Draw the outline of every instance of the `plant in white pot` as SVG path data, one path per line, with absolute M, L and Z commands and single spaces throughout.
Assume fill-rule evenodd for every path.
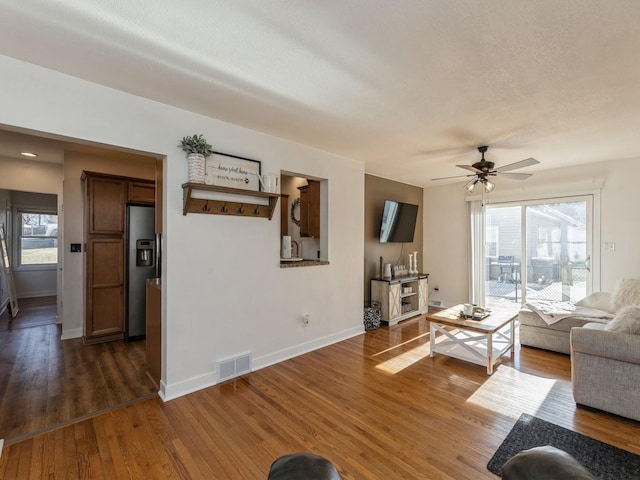
M 199 135 L 195 134 L 192 136 L 186 136 L 182 138 L 179 145 L 187 154 L 188 161 L 189 181 L 191 183 L 205 183 L 205 158 L 213 153 L 212 147 L 201 134 Z

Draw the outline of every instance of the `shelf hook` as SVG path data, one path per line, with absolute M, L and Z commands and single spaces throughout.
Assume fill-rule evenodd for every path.
M 202 208 L 202 211 L 206 212 L 210 212 L 211 208 L 208 205 L 208 200 L 206 200 L 205 203 Z
M 238 213 L 243 214 L 244 214 L 244 210 L 243 208 L 244 204 L 242 203 L 241 202 L 239 209 L 238 208 Z
M 259 215 L 259 205 L 256 205 L 254 211 L 254 215 Z
M 227 212 L 227 208 L 226 207 L 227 203 L 226 200 L 221 208 L 221 210 L 224 214 L 225 213 Z

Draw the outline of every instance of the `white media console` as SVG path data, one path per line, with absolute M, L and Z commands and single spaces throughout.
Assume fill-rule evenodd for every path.
M 417 274 L 395 278 L 379 278 L 371 280 L 371 301 L 379 303 L 381 310 L 381 320 L 386 322 L 390 325 L 395 325 L 400 321 L 421 314 L 426 313 L 428 309 L 428 274 Z

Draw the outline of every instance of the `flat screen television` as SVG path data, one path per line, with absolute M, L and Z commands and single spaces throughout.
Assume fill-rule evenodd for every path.
M 418 205 L 405 203 L 389 200 L 385 200 L 380 231 L 380 243 L 409 243 L 413 242 L 417 216 L 418 209 Z

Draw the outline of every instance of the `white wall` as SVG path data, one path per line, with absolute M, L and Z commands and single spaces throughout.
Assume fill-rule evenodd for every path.
M 469 212 L 463 189 L 461 184 L 453 184 L 424 189 L 423 209 L 424 213 L 423 228 L 424 249 L 423 272 L 429 273 L 429 301 L 441 300 L 445 306 L 467 302 L 469 296 L 468 279 L 470 272 L 469 267 Z
M 164 355 L 161 393 L 168 399 L 215 383 L 215 361 L 250 350 L 254 368 L 262 367 L 362 332 L 363 211 L 364 169 L 362 164 L 300 145 L 93 84 L 6 57 L 0 57 L 0 123 L 90 141 L 164 155 L 164 207 L 163 318 Z M 328 247 L 330 266 L 280 269 L 279 264 L 280 221 L 278 208 L 271 222 L 265 219 L 191 214 L 182 216 L 182 184 L 188 179 L 185 155 L 177 146 L 179 138 L 194 132 L 203 133 L 216 150 L 263 161 L 263 171 L 292 171 L 329 180 L 329 201 Z M 312 324 L 302 329 L 300 316 L 310 312 Z
M 600 285 L 594 285 L 594 290 L 611 291 L 619 278 L 633 277 L 640 278 L 640 250 L 637 246 L 640 235 L 640 192 L 636 184 L 636 173 L 640 165 L 640 159 L 629 159 L 584 165 L 578 168 L 553 169 L 537 173 L 525 182 L 498 180 L 496 190 L 487 197 L 490 204 L 526 196 L 558 196 L 591 191 L 600 191 L 600 229 L 594 232 L 594 256 L 600 256 L 601 270 L 594 275 L 600 278 Z M 465 199 L 464 182 L 425 189 L 424 196 L 425 212 L 424 231 L 425 271 L 430 274 L 429 282 L 431 291 L 430 299 L 437 298 L 450 306 L 470 299 L 469 282 L 469 214 Z M 616 248 L 614 252 L 604 249 L 604 242 L 615 242 Z M 436 284 L 440 287 L 440 292 L 432 292 Z

